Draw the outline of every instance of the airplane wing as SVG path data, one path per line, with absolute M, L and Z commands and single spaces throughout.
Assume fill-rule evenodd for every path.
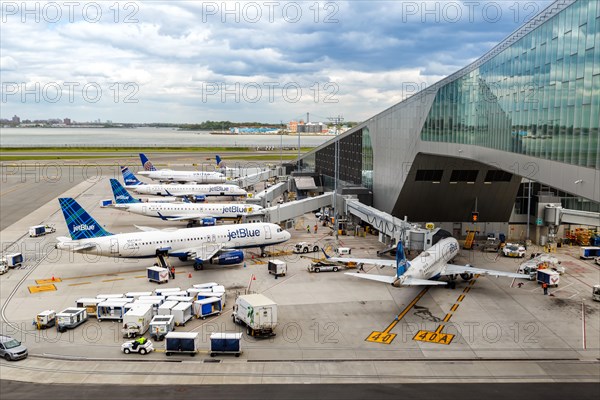
M 168 217 L 161 215 L 163 214 L 158 213 L 160 217 L 162 220 L 171 221 L 175 221 L 196 220 L 200 220 L 203 218 L 211 217 L 207 214 L 195 214 L 179 217 Z
M 142 226 L 134 225 L 136 228 L 144 232 L 160 231 L 159 230 L 159 229 L 151 227 Z
M 466 273 L 472 274 L 487 275 L 499 277 L 500 276 L 505 277 L 516 278 L 529 279 L 529 275 L 508 272 L 493 270 L 484 269 L 472 267 L 468 265 L 445 264 L 443 275 L 454 275 Z
M 207 243 L 201 247 L 189 249 L 187 252 L 190 258 L 199 259 L 203 261 L 207 261 L 214 256 L 224 247 L 224 243 Z
M 378 259 L 364 259 L 360 258 L 340 257 L 327 257 L 328 260 L 340 262 L 347 263 L 351 262 L 359 264 L 370 264 L 382 266 L 391 266 L 396 267 L 396 260 Z
M 424 286 L 431 285 L 429 286 L 440 285 L 446 285 L 447 283 L 442 281 L 426 280 L 422 279 L 418 279 L 410 277 L 406 277 L 399 279 L 395 276 L 381 275 L 375 275 L 355 273 L 344 273 L 354 277 L 376 281 L 390 284 L 394 284 L 397 280 L 400 286 Z

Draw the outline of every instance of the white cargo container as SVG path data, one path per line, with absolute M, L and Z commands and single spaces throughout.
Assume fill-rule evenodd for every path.
M 155 282 L 161 284 L 169 281 L 169 269 L 156 266 L 146 268 L 147 273 L 147 277 L 150 282 Z
M 112 299 L 98 304 L 97 309 L 97 315 L 98 321 L 102 321 L 104 319 L 113 320 L 117 320 L 121 323 L 126 310 L 125 304 L 131 303 L 130 299 L 126 299 L 120 300 L 116 299 Z
M 76 307 L 81 308 L 85 308 L 87 313 L 89 317 L 97 317 L 97 305 L 105 301 L 105 299 L 95 298 L 81 298 L 77 300 L 76 301 Z
M 150 323 L 149 329 L 151 338 L 153 338 L 158 341 L 163 340 L 167 333 L 171 332 L 175 329 L 174 322 L 174 315 L 156 315 Z
M 225 291 L 225 287 L 222 285 L 216 285 L 212 287 L 212 292 L 215 293 L 224 293 Z
M 268 270 L 269 274 L 272 274 L 276 276 L 285 276 L 287 272 L 287 264 L 284 262 L 280 260 L 270 260 L 268 263 Z
M 122 329 L 123 337 L 131 338 L 139 335 L 143 335 L 148 329 L 152 318 L 152 306 L 148 304 L 139 304 L 128 310 L 123 316 L 123 322 Z
M 107 299 L 120 299 L 125 298 L 124 294 L 120 293 L 122 294 L 99 294 L 95 297 L 97 298 L 109 300 Z
M 194 301 L 194 298 L 190 296 L 176 295 L 172 295 L 174 296 L 168 296 L 166 300 L 169 301 L 186 302 L 190 302 L 190 303 Z M 187 295 L 187 292 L 183 292 L 186 293 Z
M 212 282 L 208 282 L 210 283 L 195 284 L 194 283 L 193 288 L 202 289 L 209 289 L 213 287 L 218 285 L 218 283 Z
M 164 296 L 156 296 L 152 295 L 154 296 L 140 296 L 138 299 L 138 301 L 150 301 L 148 300 L 156 301 L 160 302 L 159 305 L 163 303 L 166 299 L 166 297 Z
M 171 310 L 171 315 L 174 316 L 174 321 L 177 326 L 183 325 L 192 318 L 192 302 L 181 302 L 174 306 Z
M 274 336 L 273 331 L 277 324 L 277 304 L 262 294 L 250 294 L 248 295 L 242 295 L 237 298 L 233 310 L 232 316 L 234 323 L 243 323 L 247 328 L 247 334 L 251 336 Z
M 153 293 L 149 291 L 147 292 L 131 292 L 125 293 L 125 297 L 128 298 L 135 300 L 139 299 L 140 296 L 151 296 Z
M 155 289 L 155 294 L 158 295 L 168 296 L 170 292 L 180 292 L 182 288 L 176 287 L 173 288 L 159 288 Z
M 56 323 L 56 314 L 55 310 L 45 310 L 41 312 L 36 316 L 35 324 L 38 330 L 46 329 L 55 325 Z
M 22 253 L 13 253 L 11 254 L 7 254 L 0 259 L 0 264 L 4 265 L 8 268 L 12 268 L 19 267 L 21 266 L 24 260 Z
M 140 299 L 136 300 L 132 303 L 133 305 L 144 304 L 150 305 L 152 309 L 152 312 L 153 316 L 157 315 L 158 313 L 158 309 L 162 301 L 158 300 L 138 300 Z
M 203 291 L 197 293 L 196 300 L 199 300 L 211 297 L 216 297 L 220 298 L 222 307 L 223 309 L 226 305 L 226 295 L 224 292 L 220 292 L 216 293 Z
M 170 292 L 166 292 L 162 294 L 165 295 L 167 299 L 167 301 L 169 297 L 180 296 L 178 297 L 185 296 L 183 297 L 188 296 L 188 292 L 186 291 L 174 291 Z
M 218 297 L 209 297 L 194 301 L 193 306 L 194 315 L 198 318 L 204 319 L 208 316 L 213 315 L 220 315 L 222 308 L 221 299 Z
M 170 315 L 172 314 L 171 310 L 179 303 L 175 301 L 166 301 L 158 307 L 158 315 Z
M 56 325 L 59 332 L 63 332 L 68 329 L 72 329 L 83 323 L 87 320 L 87 313 L 85 308 L 70 307 L 56 314 Z

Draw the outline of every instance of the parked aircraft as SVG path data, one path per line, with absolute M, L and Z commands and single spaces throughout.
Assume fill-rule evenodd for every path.
M 138 180 L 136 176 L 126 167 L 121 167 L 122 172 L 126 188 L 141 194 L 166 196 L 187 197 L 191 197 L 197 200 L 203 201 L 208 196 L 246 197 L 247 193 L 245 190 L 235 185 L 227 184 L 147 184 Z
M 57 249 L 81 253 L 88 253 L 106 257 L 131 258 L 147 258 L 163 255 L 177 257 L 182 261 L 194 261 L 194 269 L 201 269 L 204 263 L 227 265 L 241 263 L 245 257 L 240 249 L 258 247 L 265 256 L 265 246 L 280 244 L 290 239 L 290 233 L 271 223 L 254 223 L 191 228 L 187 229 L 167 229 L 163 230 L 139 227 L 143 231 L 137 232 L 114 234 L 107 231 L 72 198 L 58 198 L 71 237 L 58 237 Z
M 147 176 L 148 178 L 162 182 L 179 182 L 183 183 L 188 182 L 211 183 L 223 183 L 227 180 L 222 173 L 214 171 L 181 171 L 166 169 L 157 169 L 142 152 L 139 155 L 144 170 L 138 171 L 138 174 L 142 176 Z
M 454 281 L 459 276 L 465 280 L 470 280 L 475 274 L 482 275 L 500 276 L 514 278 L 528 279 L 529 275 L 477 268 L 467 265 L 449 264 L 458 254 L 459 248 L 457 240 L 451 237 L 442 239 L 411 261 L 406 260 L 402 240 L 398 243 L 395 260 L 375 259 L 366 259 L 347 257 L 328 257 L 331 261 L 350 262 L 397 267 L 395 276 L 352 273 L 345 273 L 352 276 L 391 284 L 396 287 L 407 286 L 434 285 L 446 285 L 447 282 L 437 280 L 442 277 L 447 277 L 450 281 L 450 286 L 454 287 Z
M 263 209 L 260 205 L 221 203 L 222 204 L 211 203 L 166 203 L 154 202 L 150 203 L 142 202 L 130 195 L 120 183 L 115 179 L 110 179 L 111 186 L 115 200 L 115 208 L 137 214 L 146 216 L 155 217 L 170 221 L 189 221 L 188 227 L 195 223 L 202 225 L 214 225 L 216 219 L 231 218 L 240 218 L 247 215 L 258 212 Z

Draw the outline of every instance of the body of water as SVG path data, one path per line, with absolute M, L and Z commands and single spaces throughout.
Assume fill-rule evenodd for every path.
M 0 128 L 0 146 L 11 147 L 107 147 L 180 147 L 184 146 L 211 147 L 274 147 L 278 148 L 281 144 L 285 147 L 298 147 L 298 135 L 212 135 L 207 131 L 181 131 L 171 128 L 162 128 L 140 127 L 130 129 L 108 128 Z M 321 136 L 300 136 L 300 147 L 317 147 L 334 136 L 328 135 Z

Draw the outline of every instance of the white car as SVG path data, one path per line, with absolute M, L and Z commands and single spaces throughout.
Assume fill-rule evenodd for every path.
M 506 243 L 502 250 L 504 256 L 509 257 L 516 257 L 521 258 L 525 256 L 526 250 L 524 246 L 518 244 L 510 243 Z
M 153 351 L 154 349 L 151 341 L 147 340 L 141 345 L 138 340 L 134 340 L 126 342 L 122 344 L 121 349 L 125 354 L 128 354 L 136 352 L 140 354 L 144 355 Z
M 600 265 L 600 256 L 595 258 L 595 263 L 598 265 Z

